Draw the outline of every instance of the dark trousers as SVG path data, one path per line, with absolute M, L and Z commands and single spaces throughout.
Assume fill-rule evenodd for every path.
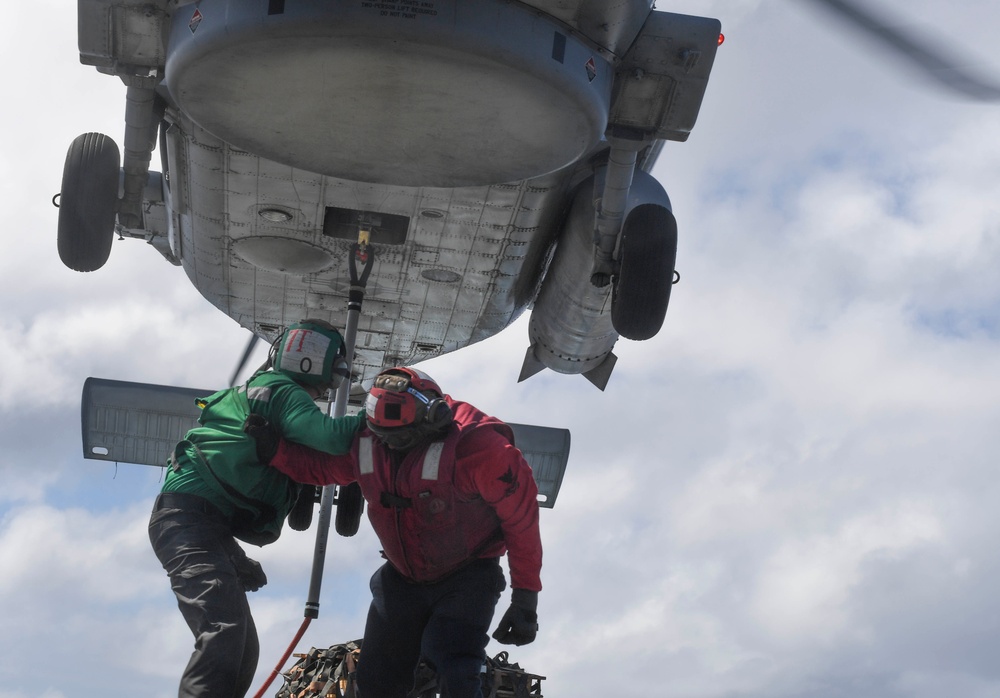
M 360 694 L 364 698 L 404 698 L 413 687 L 415 669 L 422 657 L 437 673 L 443 695 L 449 698 L 482 698 L 480 675 L 484 661 L 489 629 L 497 602 L 506 585 L 499 561 L 493 558 L 476 561 L 443 580 L 432 584 L 415 584 L 407 580 L 386 562 L 370 579 L 373 598 L 367 619 L 357 677 Z
M 259 655 L 258 638 L 243 585 L 239 580 L 234 560 L 245 555 L 232 535 L 227 521 L 204 498 L 168 492 L 158 497 L 149 522 L 149 535 L 152 547 L 168 575 L 181 612 L 195 638 L 194 651 L 180 681 L 179 698 L 243 698 L 251 686 Z

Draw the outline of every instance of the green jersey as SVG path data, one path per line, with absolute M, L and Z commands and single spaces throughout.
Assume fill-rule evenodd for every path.
M 256 373 L 245 385 L 219 391 L 197 401 L 202 410 L 198 423 L 176 447 L 163 487 L 163 492 L 181 492 L 200 496 L 208 500 L 233 522 L 234 536 L 260 546 L 278 539 L 285 518 L 294 503 L 298 484 L 276 469 L 257 461 L 255 441 L 243 432 L 243 425 L 250 412 L 263 416 L 288 440 L 334 455 L 348 454 L 355 434 L 364 421 L 363 415 L 332 418 L 322 412 L 304 388 L 284 374 L 270 371 Z

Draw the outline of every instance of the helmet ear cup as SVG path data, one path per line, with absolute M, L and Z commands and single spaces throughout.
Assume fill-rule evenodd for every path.
M 348 360 L 343 355 L 338 355 L 333 360 L 331 368 L 331 389 L 338 389 L 350 375 Z
M 424 422 L 435 430 L 443 428 L 452 422 L 453 418 L 452 410 L 445 400 L 441 398 L 432 398 L 426 407 Z

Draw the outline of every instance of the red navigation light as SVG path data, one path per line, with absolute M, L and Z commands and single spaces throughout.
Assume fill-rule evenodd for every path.
M 720 46 L 724 43 L 725 39 L 725 38 L 724 34 L 720 33 L 718 37 L 718 45 Z

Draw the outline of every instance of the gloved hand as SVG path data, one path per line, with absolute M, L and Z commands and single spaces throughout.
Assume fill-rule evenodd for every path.
M 502 644 L 524 645 L 534 641 L 538 630 L 537 615 L 537 604 L 538 592 L 521 589 L 512 589 L 511 604 L 501 619 L 492 637 Z
M 236 569 L 237 575 L 240 582 L 243 586 L 245 591 L 250 592 L 256 591 L 267 584 L 267 578 L 259 562 L 248 557 L 241 550 L 231 555 L 231 559 Z
M 261 415 L 251 413 L 244 422 L 243 431 L 255 441 L 257 458 L 260 463 L 268 465 L 275 454 L 279 445 L 280 433 Z

